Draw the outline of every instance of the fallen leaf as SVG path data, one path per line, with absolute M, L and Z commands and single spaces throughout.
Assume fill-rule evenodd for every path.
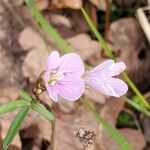
M 127 67 L 127 71 L 129 74 L 129 75 L 136 85 L 138 85 L 139 88 L 140 86 L 141 91 L 143 91 L 148 88 L 150 84 L 150 80 L 148 72 L 150 71 L 150 55 L 149 46 L 146 46 L 146 40 L 143 33 L 141 28 L 138 22 L 133 18 L 124 18 L 111 23 L 108 38 L 109 42 L 118 50 L 120 54 L 119 55 L 118 60 L 124 61 L 126 63 Z M 114 53 L 117 53 L 115 50 Z
M 101 47 L 99 45 L 98 41 L 94 40 L 91 39 L 90 36 L 84 33 L 80 33 L 82 34 L 79 34 L 75 36 L 68 39 L 67 40 L 69 44 L 73 47 L 74 52 L 78 53 L 81 57 L 84 61 L 85 60 L 92 56 L 92 55 L 96 55 L 95 54 L 100 52 L 101 51 Z
M 106 11 L 106 0 L 91 0 L 89 1 L 97 7 L 97 8 L 101 10 Z M 113 2 L 111 1 L 113 0 L 109 0 L 109 3 Z
M 80 8 L 82 5 L 82 0 L 52 0 L 50 4 L 50 7 L 55 8 L 62 8 L 60 9 L 64 8 L 79 9 L 80 9 Z
M 36 5 L 37 9 L 41 11 L 47 9 L 49 5 L 49 0 L 34 0 Z
M 23 75 L 25 78 L 29 78 L 30 83 L 31 82 L 35 82 L 40 74 L 45 70 L 46 59 L 47 59 L 49 53 L 47 49 L 43 40 L 42 39 L 32 28 L 28 27 L 22 31 L 20 35 L 19 42 L 23 49 L 26 50 L 30 50 L 27 55 L 24 61 L 22 68 Z M 30 38 L 28 37 L 32 37 L 32 41 Z

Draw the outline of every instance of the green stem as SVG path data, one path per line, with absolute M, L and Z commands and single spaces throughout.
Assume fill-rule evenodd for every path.
M 99 32 L 95 26 L 92 21 L 89 17 L 85 10 L 83 10 L 85 9 L 81 7 L 81 12 L 82 10 L 83 15 L 85 18 L 88 24 L 98 40 L 100 44 L 105 51 L 105 52 L 108 56 L 110 58 L 114 60 L 116 59 L 114 55 L 113 55 L 111 50 L 107 45 L 107 44 L 100 33 Z M 150 108 L 150 105 L 144 97 L 136 87 L 129 77 L 126 73 L 123 73 L 123 75 L 128 84 L 131 88 L 136 94 L 140 99 L 142 103 L 143 103 L 145 107 Z
M 134 92 L 140 99 L 142 103 L 143 103 L 146 108 L 150 108 L 150 105 L 143 95 L 142 95 L 135 85 L 131 80 L 127 74 L 128 73 L 124 72 L 122 74 L 124 78 L 128 84 Z
M 103 126 L 106 130 L 117 143 L 120 147 L 121 149 L 122 150 L 133 150 L 130 144 L 127 143 L 125 138 L 114 128 L 102 117 L 100 115 L 96 110 L 94 106 L 92 106 L 91 102 L 86 100 L 83 98 L 80 99 L 80 100 L 83 105 L 93 114 L 98 122 L 99 123 Z
M 54 150 L 54 146 L 55 136 L 55 121 L 54 121 L 50 124 L 52 124 L 52 130 L 51 139 L 50 142 L 51 140 L 50 145 L 50 150 Z

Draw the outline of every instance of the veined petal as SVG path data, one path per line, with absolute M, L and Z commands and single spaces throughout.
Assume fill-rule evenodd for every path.
M 58 81 L 56 85 L 58 90 L 58 94 L 62 97 L 68 100 L 73 101 L 78 100 L 82 95 L 84 91 L 85 87 L 83 80 L 81 78 L 70 76 L 71 77 L 67 77 L 62 79 Z
M 126 64 L 123 62 L 120 62 L 116 63 L 109 68 L 109 72 L 110 76 L 114 76 L 118 75 L 126 69 Z
M 58 102 L 59 98 L 56 87 L 54 86 L 49 86 L 47 83 L 46 88 L 50 97 L 53 101 Z
M 46 69 L 49 73 L 50 70 L 57 69 L 58 68 L 60 63 L 60 59 L 59 52 L 57 51 L 52 51 L 54 52 L 50 52 L 52 53 L 48 56 Z
M 102 80 L 108 79 L 107 78 L 109 74 L 108 73 L 109 68 L 113 65 L 114 65 L 114 61 L 112 60 L 107 60 L 105 61 L 91 70 L 91 71 L 86 72 L 84 76 L 87 77 L 85 76 L 90 76 L 94 78 L 100 78 Z
M 110 78 L 110 80 L 109 78 L 107 82 L 117 95 L 120 96 L 124 95 L 128 90 L 128 88 L 127 84 L 123 81 L 119 79 L 115 78 Z
M 98 92 L 102 93 L 103 94 L 116 97 L 120 97 L 121 96 L 127 92 L 128 88 L 126 83 L 119 79 L 113 78 L 109 78 L 106 80 L 102 80 L 99 78 L 95 78 L 91 76 L 87 76 L 85 79 L 85 84 L 92 88 Z
M 112 88 L 106 83 L 104 82 L 106 81 L 99 79 L 101 78 L 95 78 L 91 76 L 89 76 L 85 78 L 85 84 L 89 87 L 93 89 L 102 94 L 109 95 L 110 96 L 114 96 L 118 97 L 118 95 L 116 95 L 116 94 Z
M 77 75 L 82 75 L 84 72 L 84 65 L 82 60 L 79 55 L 78 55 L 74 53 L 69 53 L 71 54 L 67 54 L 61 57 L 60 60 L 60 64 L 59 71 L 62 71 L 66 73 Z

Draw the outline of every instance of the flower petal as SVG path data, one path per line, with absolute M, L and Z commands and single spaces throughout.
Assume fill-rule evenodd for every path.
M 60 60 L 60 64 L 59 71 L 62 71 L 66 73 L 77 75 L 82 75 L 84 72 L 84 65 L 82 60 L 79 55 L 78 55 L 74 53 L 69 53 L 71 54 L 67 54 L 61 57 Z
M 55 51 L 51 52 L 52 53 L 48 56 L 46 69 L 49 73 L 50 70 L 57 69 L 60 63 L 60 57 L 58 51 Z
M 114 61 L 112 60 L 107 60 L 105 61 L 91 70 L 92 71 L 88 71 L 87 74 L 86 72 L 84 76 L 87 77 L 85 76 L 90 76 L 94 78 L 100 78 L 102 80 L 108 79 L 107 78 L 109 74 L 108 73 L 109 68 L 113 65 L 114 65 Z
M 58 90 L 58 94 L 62 97 L 68 100 L 73 101 L 77 100 L 81 97 L 83 93 L 85 88 L 83 80 L 81 78 L 70 76 L 71 77 L 66 77 L 58 81 L 56 85 Z
M 126 93 L 128 89 L 127 85 L 126 84 L 126 83 L 119 79 L 113 78 L 109 78 L 106 80 L 101 80 L 100 78 L 96 78 L 91 76 L 87 76 L 85 79 L 85 84 L 92 88 L 98 92 L 99 92 L 106 95 L 112 96 L 119 97 Z
M 119 79 L 115 78 L 110 78 L 109 80 L 108 78 L 108 83 L 112 89 L 113 89 L 116 94 L 117 96 L 118 94 L 118 98 L 119 97 L 123 95 L 128 91 L 128 87 L 126 83 L 123 81 Z M 116 95 L 111 95 L 114 96 Z
M 120 62 L 116 63 L 109 68 L 109 72 L 110 76 L 114 76 L 118 75 L 126 69 L 126 64 L 123 62 Z
M 55 86 L 51 86 L 47 85 L 46 88 L 50 97 L 53 101 L 58 102 L 59 98 L 57 91 L 57 88 Z

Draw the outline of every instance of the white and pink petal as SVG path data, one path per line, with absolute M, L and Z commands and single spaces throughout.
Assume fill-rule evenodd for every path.
M 62 71 L 66 73 L 67 74 L 71 74 L 79 76 L 79 75 L 81 76 L 84 72 L 84 64 L 82 60 L 79 55 L 78 55 L 74 53 L 69 53 L 71 54 L 67 54 L 63 56 L 60 58 L 60 62 L 59 71 Z
M 85 89 L 84 81 L 81 78 L 77 77 L 73 77 L 71 76 L 60 80 L 59 82 L 58 80 L 56 87 L 57 85 L 58 93 L 59 95 L 64 98 L 68 100 L 73 101 L 78 100 L 82 95 Z

